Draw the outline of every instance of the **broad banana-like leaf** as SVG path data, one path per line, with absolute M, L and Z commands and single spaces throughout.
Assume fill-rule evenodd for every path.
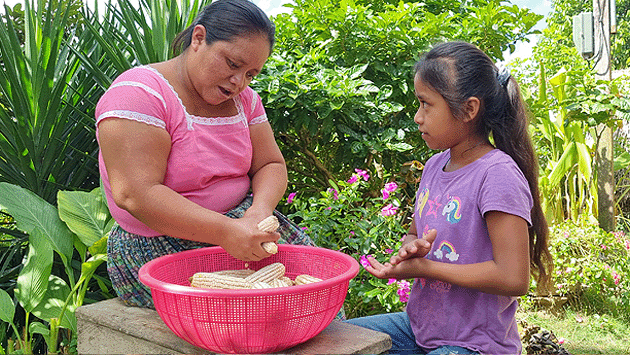
M 49 323 L 51 318 L 59 318 L 67 298 L 70 295 L 71 289 L 64 280 L 54 275 L 50 275 L 48 283 L 48 287 L 44 296 L 43 301 L 38 304 L 33 310 L 33 315 Z M 60 325 L 65 328 L 70 329 L 75 333 L 77 329 L 76 318 L 74 313 L 75 305 L 70 301 L 65 310 L 60 322 Z
M 56 208 L 42 198 L 30 191 L 16 185 L 2 182 L 0 185 L 0 205 L 14 218 L 19 229 L 29 234 L 29 240 L 32 244 L 34 239 L 41 238 L 46 242 L 37 244 L 50 248 L 59 254 L 64 265 L 68 266 L 72 257 L 73 249 L 73 235 L 64 222 L 60 219 Z
M 565 149 L 562 155 L 558 161 L 549 175 L 549 180 L 550 186 L 554 187 L 558 185 L 567 172 L 570 171 L 577 161 L 577 151 L 575 142 L 571 142 Z
M 577 161 L 579 169 L 585 177 L 592 177 L 592 160 L 589 149 L 585 144 L 580 142 L 576 142 L 577 154 L 578 156 Z
M 0 287 L 0 320 L 4 322 L 12 324 L 15 312 L 15 306 L 9 294 L 4 290 Z
M 112 219 L 99 187 L 90 192 L 76 191 L 58 191 L 58 202 L 59 216 L 87 247 L 90 247 L 108 233 L 111 228 L 112 223 Z
M 31 234 L 28 253 L 25 264 L 17 279 L 17 285 L 14 291 L 17 299 L 26 312 L 31 313 L 35 308 L 44 298 L 48 285 L 48 280 L 51 274 L 53 259 L 53 252 L 51 248 L 43 243 L 44 238 L 38 238 L 39 232 L 37 228 Z

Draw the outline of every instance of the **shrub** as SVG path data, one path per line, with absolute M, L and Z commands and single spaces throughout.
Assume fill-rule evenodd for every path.
M 612 233 L 604 231 L 596 225 L 580 222 L 565 222 L 552 227 L 550 231 L 551 239 L 550 247 L 555 263 L 555 270 L 554 279 L 556 290 L 559 295 L 567 297 L 567 305 L 575 310 L 598 314 L 607 314 L 628 319 L 630 315 L 630 241 L 625 233 L 620 231 Z
M 332 187 L 316 196 L 302 198 L 298 192 L 290 193 L 286 202 L 295 212 L 288 216 L 297 222 L 313 239 L 318 246 L 340 251 L 352 256 L 359 262 L 363 264 L 367 255 L 372 255 L 381 260 L 387 260 L 391 254 L 400 248 L 402 236 L 408 231 L 403 225 L 413 206 L 401 206 L 400 199 L 402 194 L 396 182 L 385 183 L 379 197 L 371 197 L 367 194 L 369 175 L 365 170 L 356 169 L 351 178 L 346 181 L 330 182 Z M 351 281 L 344 309 L 349 318 L 402 310 L 406 304 L 411 284 L 409 280 L 381 280 L 374 277 L 362 268 L 357 276 Z

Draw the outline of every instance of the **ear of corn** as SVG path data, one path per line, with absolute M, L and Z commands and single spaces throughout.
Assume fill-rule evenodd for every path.
M 266 232 L 272 232 L 276 231 L 279 227 L 279 223 L 278 218 L 272 215 L 259 222 L 257 226 L 259 230 Z M 261 244 L 265 251 L 271 254 L 277 254 L 278 250 L 277 244 L 273 242 L 265 242 Z
M 282 280 L 285 285 L 286 283 L 286 286 L 292 286 L 294 285 L 294 281 L 290 278 L 288 276 L 284 276 L 280 278 L 281 282 Z
M 278 251 L 278 247 L 276 243 L 272 242 L 263 242 L 262 245 L 263 249 L 267 252 L 271 254 L 276 254 Z
M 285 267 L 281 262 L 277 262 L 266 266 L 257 271 L 253 275 L 247 276 L 244 280 L 248 282 L 252 283 L 260 281 L 267 282 L 271 282 L 271 280 L 279 278 L 284 276 L 285 271 Z
M 281 278 L 272 280 L 270 284 L 272 288 L 273 287 L 285 287 L 292 286 L 293 284 L 291 280 L 289 278 L 290 283 L 287 283 L 283 276 L 283 278 Z
M 213 274 L 220 275 L 224 275 L 228 276 L 244 278 L 248 276 L 253 274 L 256 270 L 248 269 L 239 269 L 237 270 L 227 270 L 217 271 L 213 272 Z
M 191 286 L 194 287 L 218 289 L 247 289 L 252 288 L 252 283 L 240 277 L 236 277 L 227 275 L 223 275 L 215 273 L 210 273 L 198 272 L 193 275 L 190 281 Z
M 266 218 L 259 222 L 258 226 L 257 226 L 259 230 L 266 232 L 272 232 L 276 231 L 279 227 L 279 223 L 278 219 L 274 216 L 273 215 Z
M 302 274 L 295 277 L 295 284 L 298 285 L 308 284 L 316 282 L 322 281 L 322 279 L 306 274 Z
M 276 287 L 266 282 L 259 281 L 252 284 L 252 289 L 266 289 Z

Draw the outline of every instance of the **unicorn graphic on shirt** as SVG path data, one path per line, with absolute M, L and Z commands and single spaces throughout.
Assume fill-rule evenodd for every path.
M 446 220 L 452 224 L 458 223 L 461 218 L 461 200 L 457 197 L 452 197 L 447 204 L 443 207 L 442 215 L 446 215 Z

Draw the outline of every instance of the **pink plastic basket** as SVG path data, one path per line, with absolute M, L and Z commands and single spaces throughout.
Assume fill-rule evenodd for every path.
M 186 251 L 157 258 L 142 266 L 139 272 L 139 278 L 151 291 L 156 310 L 164 322 L 176 335 L 192 344 L 214 352 L 225 353 L 266 353 L 280 351 L 311 339 L 329 325 L 340 310 L 347 294 L 349 281 L 358 274 L 359 266 L 355 259 L 340 252 L 322 248 L 280 244 L 278 253 L 257 262 L 246 262 L 233 258 L 220 247 L 211 247 Z M 282 262 L 286 268 L 286 275 L 292 278 L 305 273 L 320 278 L 324 281 L 305 285 L 269 289 L 215 290 L 189 287 L 188 278 L 197 272 L 244 269 L 247 265 L 251 269 L 256 270 L 275 262 Z

